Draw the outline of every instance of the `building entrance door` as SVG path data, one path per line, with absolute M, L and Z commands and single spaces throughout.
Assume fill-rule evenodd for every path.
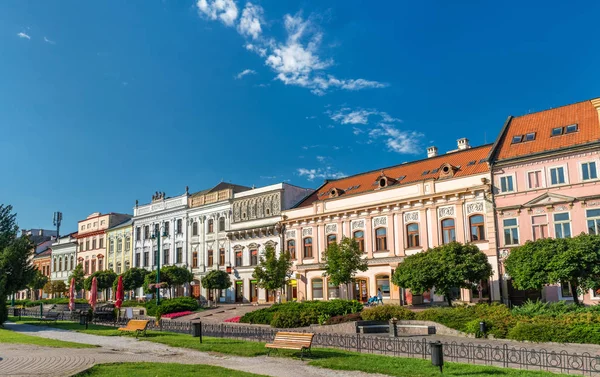
M 367 302 L 369 298 L 368 285 L 368 283 L 367 279 L 362 278 L 358 278 L 355 282 L 355 287 L 354 293 L 355 299 L 361 302 Z
M 256 280 L 252 280 L 250 283 L 250 301 L 253 302 L 257 302 L 258 300 L 258 287 L 257 282 Z
M 237 303 L 241 303 L 244 301 L 243 290 L 243 281 L 236 281 L 235 290 L 235 302 Z
M 192 286 L 192 297 L 196 299 L 199 299 L 200 297 L 200 285 L 198 281 L 197 283 Z

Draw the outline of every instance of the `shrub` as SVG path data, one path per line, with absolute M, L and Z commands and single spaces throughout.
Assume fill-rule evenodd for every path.
M 167 300 L 163 300 L 160 305 L 156 310 L 156 316 L 159 317 L 164 314 L 181 312 L 188 311 L 193 311 L 197 310 L 199 306 L 197 301 L 193 298 L 189 297 L 180 297 Z M 150 312 L 149 308 L 146 309 Z
M 361 313 L 352 313 L 347 315 L 335 316 L 330 318 L 324 323 L 327 325 L 332 325 L 344 323 L 349 322 L 359 321 L 363 319 L 362 318 Z
M 361 316 L 364 320 L 383 321 L 388 321 L 393 318 L 400 320 L 411 320 L 415 318 L 415 313 L 404 307 L 397 305 L 382 305 L 366 309 L 362 311 Z

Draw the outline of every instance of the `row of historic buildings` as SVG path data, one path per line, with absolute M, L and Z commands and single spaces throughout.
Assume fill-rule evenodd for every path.
M 385 301 L 416 303 L 443 300 L 433 292 L 417 297 L 391 283 L 391 275 L 405 257 L 451 241 L 475 243 L 487 256 L 494 272 L 490 279 L 472 284 L 474 288 L 455 290 L 456 297 L 467 302 L 486 300 L 518 303 L 527 298 L 540 297 L 547 300 L 571 300 L 569 286 L 560 282 L 539 292 L 525 292 L 515 289 L 503 268 L 503 261 L 513 247 L 543 237 L 568 237 L 582 233 L 598 234 L 600 230 L 600 190 L 598 174 L 600 147 L 600 98 L 507 119 L 495 143 L 471 148 L 466 138 L 459 139 L 455 150 L 439 154 L 437 147 L 428 147 L 426 158 L 326 182 L 314 191 L 284 183 L 258 188 L 252 188 L 224 182 L 206 190 L 169 197 L 157 191 L 148 204 L 135 204 L 132 215 L 94 213 L 78 223 L 78 231 L 61 237 L 50 246 L 48 272 L 53 279 L 66 279 L 76 264 L 83 264 L 86 275 L 108 267 L 119 274 L 132 267 L 153 269 L 160 265 L 176 265 L 189 268 L 195 276 L 194 282 L 179 293 L 216 300 L 201 285 L 201 277 L 215 268 L 231 273 L 233 288 L 222 293 L 220 300 L 230 302 L 276 301 L 275 293 L 261 290 L 251 276 L 266 245 L 291 254 L 294 263 L 285 294 L 287 300 L 327 299 L 350 296 L 364 301 L 381 289 Z M 370 268 L 349 287 L 332 286 L 322 275 L 322 254 L 329 243 L 339 241 L 343 236 L 357 239 Z M 585 292 L 582 298 L 588 304 L 600 302 L 600 292 Z

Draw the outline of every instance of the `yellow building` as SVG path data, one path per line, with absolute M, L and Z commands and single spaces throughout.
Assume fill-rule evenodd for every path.
M 106 230 L 107 248 L 106 258 L 107 268 L 118 274 L 122 274 L 130 268 L 132 264 L 132 219 L 129 219 Z

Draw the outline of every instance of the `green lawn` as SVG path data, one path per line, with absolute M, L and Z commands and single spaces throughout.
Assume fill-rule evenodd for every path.
M 141 377 L 157 377 L 166 376 L 185 377 L 200 376 L 223 377 L 258 377 L 263 375 L 254 374 L 228 369 L 220 367 L 204 365 L 191 365 L 167 363 L 116 363 L 112 364 L 107 364 L 97 365 L 86 371 L 75 375 L 78 377 L 128 377 L 132 376 Z
M 93 348 L 97 346 L 87 344 L 71 342 L 62 341 L 44 338 L 25 334 L 9 330 L 4 329 L 0 329 L 0 343 L 27 344 L 42 346 L 61 348 Z
M 379 373 L 394 376 L 426 377 L 431 376 L 440 376 L 438 368 L 432 366 L 430 360 L 367 354 L 331 349 L 325 349 L 315 348 L 312 353 L 313 357 L 308 359 L 310 365 L 325 368 L 339 370 L 355 370 L 370 373 Z M 250 357 L 266 355 L 268 350 L 264 347 L 264 343 L 224 338 L 203 337 L 203 343 L 199 343 L 199 339 L 186 334 L 152 331 L 148 331 L 147 336 L 138 338 L 141 340 L 154 342 L 176 347 L 186 348 L 206 352 L 210 352 Z M 566 376 L 552 373 L 481 366 L 466 364 L 445 362 L 444 375 L 453 376 L 469 376 L 473 377 L 495 375 L 503 376 L 546 377 Z M 59 321 L 55 326 L 66 329 L 79 331 L 96 335 L 118 335 L 118 331 L 111 327 L 91 325 L 89 330 L 78 324 Z M 272 352 L 271 356 L 290 357 L 299 357 L 301 352 L 280 350 Z M 24 320 L 20 323 L 38 324 L 38 322 Z

